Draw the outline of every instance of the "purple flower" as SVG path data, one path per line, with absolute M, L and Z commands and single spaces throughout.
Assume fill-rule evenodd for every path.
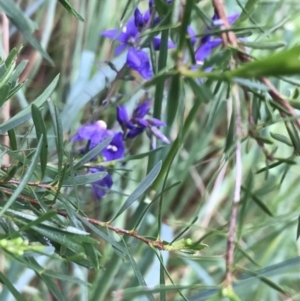
M 127 58 L 126 63 L 127 61 L 127 66 L 133 70 L 137 71 L 142 77 L 146 79 L 150 79 L 153 75 L 152 69 L 150 63 L 149 58 L 146 52 L 137 49 L 133 47 L 131 47 L 128 52 L 127 54 Z
M 97 145 L 109 137 L 113 137 L 111 142 L 107 147 L 103 149 L 101 153 L 104 158 L 108 161 L 119 159 L 124 157 L 125 148 L 122 137 L 122 133 L 116 133 L 111 130 L 107 130 L 105 121 L 100 120 L 92 124 L 86 125 L 80 127 L 76 134 L 71 140 L 72 141 L 86 140 L 89 141 L 89 150 L 93 149 Z
M 137 136 L 146 130 L 147 130 L 148 134 L 150 132 L 156 136 L 159 139 L 166 143 L 170 143 L 169 140 L 156 128 L 162 126 L 166 126 L 166 124 L 162 121 L 153 117 L 145 118 L 148 113 L 149 113 L 150 109 L 151 101 L 146 101 L 136 107 L 130 119 L 129 119 L 125 106 L 117 106 L 117 119 L 122 128 L 123 131 L 126 138 L 131 139 Z
M 205 60 L 208 58 L 214 49 L 222 44 L 222 39 L 218 38 L 213 39 L 211 34 L 208 32 L 212 29 L 208 26 L 206 30 L 207 34 L 203 36 L 200 42 L 199 46 L 195 52 L 195 58 L 198 66 L 199 65 L 203 65 Z M 223 24 L 222 20 L 218 19 L 217 18 L 215 14 L 212 19 L 214 25 L 219 27 Z M 228 17 L 228 21 L 230 24 L 234 23 L 239 16 L 239 14 L 234 14 L 229 16 Z M 211 71 L 212 67 L 206 69 L 206 71 Z
M 150 9 L 143 15 L 137 7 L 134 12 L 134 15 L 122 29 L 122 31 L 116 29 L 112 29 L 104 31 L 101 35 L 108 38 L 116 41 L 120 43 L 115 50 L 115 54 L 117 55 L 127 48 L 129 47 L 126 63 L 129 68 L 138 72 L 142 77 L 146 79 L 150 79 L 153 75 L 152 69 L 151 67 L 149 58 L 147 53 L 139 49 L 139 39 L 140 33 L 146 26 L 150 22 L 151 18 L 151 13 Z M 155 50 L 159 50 L 161 43 L 161 39 L 157 37 L 154 37 L 151 43 L 152 43 Z M 153 22 L 154 27 L 160 22 L 160 18 L 156 17 Z M 168 48 L 174 48 L 175 44 L 171 41 L 168 41 Z M 152 3 L 149 3 L 149 7 L 151 8 Z M 149 48 L 149 44 L 144 46 Z
M 110 161 L 119 159 L 124 157 L 125 148 L 124 145 L 123 140 L 123 136 L 121 132 L 117 133 L 116 133 L 113 138 L 109 145 L 104 149 L 102 151 L 102 155 L 105 157 L 106 161 Z
M 111 132 L 108 130 L 105 122 L 101 120 L 100 120 L 96 122 L 95 123 L 82 126 L 79 128 L 75 136 L 71 138 L 71 141 L 87 140 L 90 141 L 89 150 L 93 148 L 107 138 L 111 136 L 112 136 Z
M 104 197 L 112 186 L 113 185 L 113 181 L 111 175 L 107 174 L 105 177 L 93 183 L 92 184 L 93 191 L 96 198 L 100 199 Z M 107 171 L 103 168 L 95 167 L 91 168 L 88 170 L 92 173 L 95 173 L 103 171 Z
M 135 44 L 137 40 L 139 33 L 139 31 L 135 24 L 135 18 L 131 18 L 125 26 L 123 27 L 121 32 L 117 29 L 112 29 L 104 31 L 101 35 L 110 39 L 115 40 L 121 43 L 115 50 L 115 54 L 117 55 L 123 51 L 127 46 L 131 46 Z
M 193 30 L 191 26 L 188 26 L 187 28 L 187 32 L 190 38 L 190 40 L 193 46 L 196 42 L 196 40 L 197 40 L 195 31 Z

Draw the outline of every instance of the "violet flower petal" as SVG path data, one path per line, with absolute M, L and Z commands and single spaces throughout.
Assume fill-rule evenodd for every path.
M 170 143 L 169 139 L 165 136 L 155 127 L 151 127 L 150 129 L 153 134 L 159 139 L 163 142 L 167 144 L 171 144 Z
M 103 150 L 102 151 L 102 155 L 105 157 L 106 161 L 110 161 L 119 159 L 124 157 L 125 147 L 123 141 L 123 134 L 120 132 L 115 134 L 110 144 Z
M 112 187 L 113 183 L 113 181 L 111 175 L 107 174 L 104 178 L 93 183 L 92 184 L 93 191 L 96 198 L 99 199 L 103 198 L 107 193 L 110 188 Z M 88 170 L 92 173 L 100 172 L 103 171 L 107 171 L 103 168 L 91 168 Z
M 190 27 L 192 26 L 188 26 L 187 28 L 187 32 L 190 37 L 190 40 L 193 45 L 195 44 L 197 40 L 195 31 Z
M 197 50 L 196 51 L 195 56 L 197 64 L 203 64 L 204 60 L 209 57 L 214 48 L 215 48 L 222 44 L 222 40 L 220 39 L 214 39 L 199 46 Z
M 153 39 L 153 45 L 154 49 L 158 51 L 159 49 L 160 51 L 161 42 L 161 38 L 156 37 L 154 38 Z M 176 44 L 174 43 L 170 40 L 168 40 L 168 49 L 171 49 L 176 47 Z
M 147 122 L 152 126 L 158 127 L 162 126 L 166 126 L 166 124 L 162 121 L 153 117 L 149 118 L 148 117 Z
M 130 139 L 134 138 L 142 133 L 145 129 L 146 128 L 141 127 L 138 127 L 134 128 L 128 131 L 126 138 Z
M 117 106 L 117 120 L 121 126 L 123 129 L 123 127 L 127 127 L 128 122 L 129 120 L 126 108 L 124 107 L 126 106 Z
M 149 59 L 147 53 L 141 50 L 138 50 L 132 47 L 128 50 L 127 57 L 127 66 L 132 69 L 135 70 L 140 73 L 141 76 L 146 79 L 150 79 L 153 75 Z
M 126 50 L 124 49 L 128 46 L 126 44 L 122 44 L 118 46 L 117 46 L 114 52 L 115 55 L 119 55 L 123 50 Z
M 117 37 L 120 33 L 121 32 L 117 29 L 111 29 L 104 31 L 100 34 L 103 36 L 110 39 L 117 39 Z
M 137 106 L 133 113 L 133 118 L 143 118 L 148 114 L 150 110 L 151 102 L 150 100 L 149 100 L 142 103 Z
M 134 12 L 134 16 L 135 26 L 139 29 L 141 30 L 144 26 L 145 24 L 144 18 L 142 14 L 138 8 L 136 8 Z

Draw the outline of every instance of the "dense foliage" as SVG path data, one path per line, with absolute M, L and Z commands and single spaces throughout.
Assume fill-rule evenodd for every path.
M 297 43 L 300 30 L 298 14 L 300 3 L 283 1 L 235 0 L 142 0 L 83 0 L 79 1 L 55 0 L 0 0 L 1 49 L 0 80 L 0 300 L 89 300 L 94 301 L 117 300 L 233 300 L 299 300 L 300 232 L 299 196 L 300 110 L 299 93 L 300 47 Z

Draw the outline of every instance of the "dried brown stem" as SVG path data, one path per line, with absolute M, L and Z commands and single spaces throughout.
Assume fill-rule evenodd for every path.
M 109 229 L 110 230 L 120 235 L 127 235 L 139 240 L 145 243 L 150 246 L 155 248 L 159 250 L 169 250 L 165 245 L 162 240 L 152 240 L 138 234 L 136 230 L 128 230 L 116 227 L 112 225 L 102 221 L 87 217 L 84 217 L 84 219 L 94 225 L 100 226 L 100 227 Z M 19 194 L 18 199 L 22 201 L 27 202 L 36 207 L 40 207 L 39 201 L 33 198 L 24 195 L 20 195 Z M 55 210 L 56 210 L 57 214 L 66 217 L 68 217 L 68 213 L 66 211 L 54 209 Z M 6 194 L 11 195 L 13 194 L 13 191 L 2 187 L 1 191 Z M 53 207 L 49 207 L 50 210 Z
M 28 182 L 27 185 L 29 186 L 38 187 L 36 188 L 41 188 L 49 190 L 55 190 L 55 186 L 49 185 L 50 184 L 45 184 L 33 182 Z M 4 181 L 0 181 L 0 184 L 2 184 L 6 185 L 11 184 L 19 185 L 20 183 L 20 181 L 19 180 L 11 179 L 12 180 Z
M 0 30 L 2 38 L 1 41 L 4 54 L 5 57 L 7 57 L 9 53 L 9 22 L 7 17 L 4 12 L 0 12 Z M 9 120 L 10 116 L 10 102 L 11 101 L 7 100 L 2 107 L 0 111 L 0 124 L 8 120 Z M 2 137 L 1 135 L 1 144 L 4 145 L 8 146 L 9 144 L 9 138 L 7 135 L 3 135 Z M 6 153 L 2 158 L 2 163 L 5 164 L 9 164 L 10 160 L 10 157 Z

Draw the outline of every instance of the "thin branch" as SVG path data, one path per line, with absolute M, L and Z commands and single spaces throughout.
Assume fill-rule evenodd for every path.
M 87 217 L 84 217 L 84 219 L 94 225 L 100 226 L 100 227 L 109 229 L 110 230 L 120 235 L 127 235 L 139 240 L 145 243 L 150 246 L 160 250 L 170 250 L 169 246 L 164 244 L 165 243 L 161 240 L 152 240 L 138 234 L 136 230 L 128 230 L 116 227 L 112 225 L 102 221 Z M 35 199 L 31 197 L 23 195 L 18 195 L 18 199 L 29 203 L 34 206 L 40 208 L 40 204 L 39 204 L 38 200 Z M 57 209 L 50 207 L 48 208 L 51 209 L 56 210 L 57 214 L 66 217 L 68 217 L 68 213 L 66 211 Z M 3 188 L 1 188 L 1 191 L 6 194 L 11 195 L 13 194 L 13 191 L 9 189 Z
M 49 185 L 50 184 L 45 184 L 33 182 L 28 182 L 27 185 L 29 186 L 38 187 L 36 188 L 41 188 L 49 190 L 55 190 L 55 186 Z M 2 184 L 6 185 L 11 184 L 19 185 L 21 181 L 12 179 L 11 180 L 5 181 L 0 181 L 0 184 Z
M 232 207 L 230 215 L 229 226 L 229 230 L 227 243 L 226 258 L 226 269 L 225 282 L 226 286 L 231 286 L 232 282 L 233 282 L 232 269 L 234 262 L 235 238 L 237 218 L 238 207 L 241 197 L 242 175 L 242 152 L 241 147 L 242 131 L 241 112 L 241 108 L 238 87 L 236 84 L 233 87 L 234 96 L 235 104 L 235 113 L 236 125 L 235 134 L 236 138 L 235 151 L 236 174 L 235 179 L 234 195 Z
M 7 17 L 4 12 L 0 12 L 0 28 L 2 44 L 3 54 L 5 58 L 8 56 L 9 52 L 9 22 Z M 6 121 L 10 119 L 10 102 L 8 99 L 3 105 L 0 111 L 0 123 L 4 123 Z M 8 146 L 9 144 L 9 138 L 6 134 L 1 137 L 1 144 L 4 145 Z M 7 153 L 3 156 L 2 163 L 5 164 L 9 164 L 10 160 L 10 158 Z

